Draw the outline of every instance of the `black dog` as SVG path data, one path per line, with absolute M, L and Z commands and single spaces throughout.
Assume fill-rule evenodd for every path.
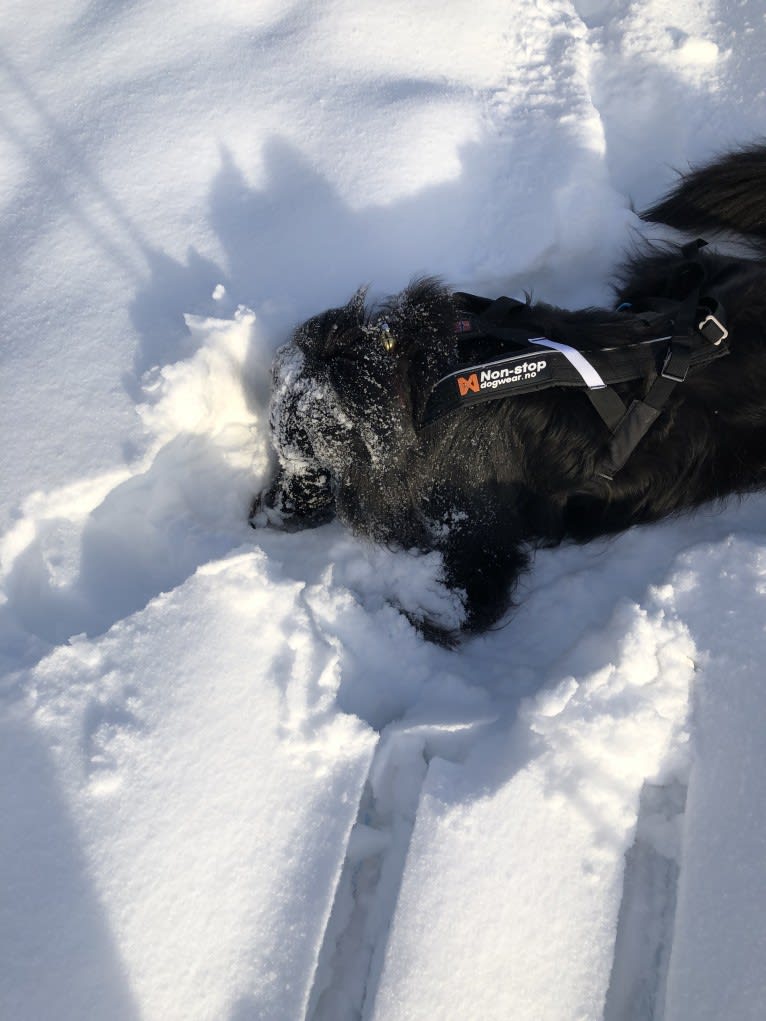
M 366 308 L 362 291 L 345 307 L 328 311 L 302 325 L 275 358 L 270 426 L 280 466 L 272 485 L 255 503 L 253 519 L 296 529 L 321 524 L 335 515 L 356 532 L 376 542 L 443 553 L 445 583 L 463 595 L 466 631 L 479 631 L 493 624 L 507 608 L 514 581 L 527 564 L 531 549 L 569 539 L 580 542 L 661 518 L 729 494 L 762 488 L 766 475 L 766 144 L 732 154 L 686 176 L 668 198 L 644 214 L 644 219 L 689 231 L 733 235 L 750 243 L 746 258 L 703 251 L 704 242 L 647 249 L 622 271 L 616 310 L 568 311 L 542 304 L 455 294 L 433 279 L 420 280 L 374 313 Z M 453 637 L 421 621 L 427 635 L 449 642 Z

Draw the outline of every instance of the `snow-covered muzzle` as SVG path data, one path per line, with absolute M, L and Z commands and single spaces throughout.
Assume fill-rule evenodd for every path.
M 452 307 L 449 293 L 431 280 L 414 285 L 374 313 L 365 307 L 365 290 L 358 291 L 347 305 L 311 318 L 296 330 L 290 342 L 277 351 L 273 367 L 270 429 L 278 466 L 270 487 L 255 501 L 253 521 L 293 529 L 315 526 L 328 520 L 337 512 L 344 522 L 357 525 L 365 478 L 392 476 L 403 452 L 415 443 L 409 379 L 417 349 L 427 337 L 427 360 L 439 347 L 433 337 L 447 337 L 452 344 Z M 373 529 L 379 535 L 390 527 L 383 523 Z M 370 500 L 361 513 L 372 513 Z
M 329 468 L 317 457 L 311 435 L 321 438 L 323 428 L 334 426 L 332 411 L 334 403 L 326 381 L 317 379 L 306 373 L 306 356 L 293 342 L 280 348 L 276 355 L 273 368 L 272 398 L 270 408 L 270 429 L 278 463 L 277 471 L 270 487 L 261 497 L 256 510 L 266 515 L 267 522 L 288 528 L 309 527 L 330 519 L 334 512 L 334 501 Z
M 291 341 L 278 350 L 274 360 L 270 414 L 270 429 L 277 460 L 277 471 L 270 486 L 257 502 L 255 520 L 263 514 L 269 523 L 290 529 L 313 527 L 330 519 L 334 514 L 338 485 L 347 472 L 351 458 L 367 456 L 363 437 L 343 407 L 344 390 L 351 374 L 366 372 L 363 293 L 359 292 L 345 308 L 330 311 L 309 320 L 297 329 Z

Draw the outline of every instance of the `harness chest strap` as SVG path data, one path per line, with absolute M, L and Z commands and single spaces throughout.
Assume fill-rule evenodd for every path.
M 610 481 L 625 464 L 638 444 L 664 409 L 676 386 L 684 381 L 693 364 L 695 347 L 708 352 L 712 361 L 716 351 L 725 354 L 729 352 L 724 343 L 728 337 L 728 331 L 723 324 L 724 314 L 718 301 L 704 319 L 699 320 L 700 288 L 704 273 L 698 251 L 707 243 L 699 239 L 683 247 L 682 251 L 696 273 L 697 282 L 687 297 L 679 306 L 674 322 L 674 334 L 671 338 L 661 371 L 653 381 L 642 400 L 634 400 L 621 419 L 612 429 L 612 435 L 607 456 L 598 468 L 597 475 Z

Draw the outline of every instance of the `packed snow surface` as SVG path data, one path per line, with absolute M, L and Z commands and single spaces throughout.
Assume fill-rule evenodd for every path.
M 400 1021 L 417 1018 L 552 1021 L 741 1021 L 766 1017 L 765 768 L 766 498 L 757 497 L 583 548 L 540 553 L 507 625 L 452 652 L 427 645 L 397 607 L 451 619 L 455 599 L 441 587 L 439 558 L 365 546 L 334 524 L 299 535 L 247 527 L 248 505 L 270 474 L 267 409 L 271 356 L 293 324 L 371 283 L 373 296 L 397 290 L 423 271 L 480 294 L 534 294 L 573 307 L 609 301 L 609 275 L 641 228 L 634 209 L 661 195 L 681 169 L 764 132 L 766 20 L 757 0 L 570 0 L 222 3 L 6 0 L 0 25 L 1 419 L 0 586 L 0 1017 L 15 1021 Z

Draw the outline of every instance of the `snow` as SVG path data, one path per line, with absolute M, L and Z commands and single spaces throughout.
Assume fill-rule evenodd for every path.
M 683 586 L 677 601 L 688 616 L 695 638 L 706 651 L 706 660 L 695 693 L 695 741 L 698 751 L 692 767 L 685 820 L 684 847 L 678 894 L 678 922 L 668 983 L 667 1018 L 676 1021 L 689 1017 L 710 1019 L 727 1015 L 745 1019 L 760 1017 L 764 1001 L 763 962 L 766 946 L 759 889 L 766 846 L 766 821 L 759 809 L 765 796 L 763 771 L 749 768 L 761 751 L 758 724 L 766 712 L 766 697 L 763 684 L 765 646 L 763 606 L 766 570 L 762 543 L 742 536 L 701 550 L 699 556 L 681 558 Z M 716 591 L 716 600 L 701 600 L 692 595 L 694 590 Z M 740 614 L 739 605 L 749 605 L 753 613 Z
M 250 551 L 201 567 L 193 577 L 96 641 L 76 639 L 44 659 L 28 679 L 29 697 L 35 707 L 27 729 L 28 756 L 51 775 L 29 783 L 29 801 L 47 807 L 46 815 L 13 834 L 4 859 L 14 865 L 7 884 L 15 892 L 4 917 L 6 973 L 27 978 L 4 993 L 4 1013 L 9 1017 L 131 1017 L 130 1001 L 146 1017 L 218 1016 L 223 1003 L 238 999 L 259 1017 L 300 1017 L 348 837 L 376 741 L 370 728 L 333 707 L 338 683 L 337 654 L 322 643 L 307 640 L 297 583 L 272 576 L 263 556 Z M 93 927 L 87 915 L 103 916 L 115 950 L 99 950 L 124 977 L 119 985 L 101 977 L 79 939 Z M 70 817 L 69 849 L 46 896 L 34 888 L 38 872 L 49 875 L 44 848 L 57 842 L 61 815 Z M 62 902 L 63 946 L 49 926 L 48 897 Z M 67 806 L 50 812 L 51 789 L 61 785 L 70 795 Z M 76 856 L 86 858 L 90 910 L 80 905 L 83 880 Z M 31 887 L 35 903 L 31 913 L 24 895 Z M 27 937 L 21 942 L 7 938 L 19 928 Z M 214 768 L 205 750 L 215 747 Z
M 300 535 L 247 527 L 248 506 L 270 474 L 267 409 L 272 355 L 294 322 L 343 300 L 368 281 L 374 298 L 427 271 L 478 293 L 521 293 L 579 306 L 609 299 L 609 274 L 641 226 L 632 209 L 661 195 L 678 169 L 761 134 L 766 26 L 757 3 L 725 8 L 711 0 L 549 0 L 358 3 L 96 3 L 6 2 L 0 33 L 1 383 L 0 628 L 0 1017 L 185 1021 L 396 1021 L 424 1017 L 626 1021 L 760 1018 L 766 1015 L 763 791 L 764 498 L 759 496 L 589 546 L 540 553 L 507 625 L 450 652 L 426 644 L 397 607 L 451 620 L 456 600 L 439 585 L 439 558 L 365 546 L 334 524 Z

